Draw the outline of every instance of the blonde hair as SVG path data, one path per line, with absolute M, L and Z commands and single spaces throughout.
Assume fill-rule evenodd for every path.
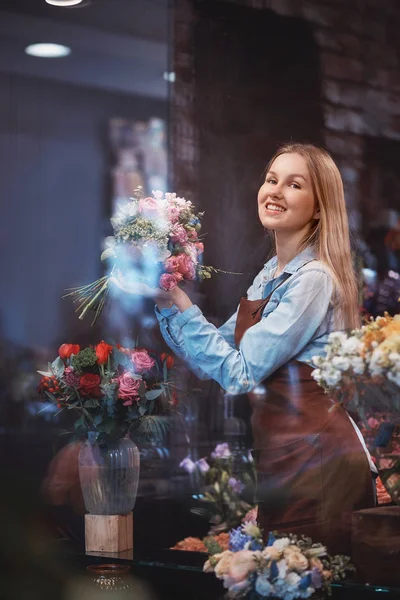
M 323 149 L 310 144 L 288 143 L 280 147 L 269 162 L 266 171 L 270 169 L 276 158 L 282 154 L 295 153 L 300 155 L 305 159 L 311 178 L 312 187 L 317 207 L 320 212 L 320 218 L 314 221 L 310 230 L 299 249 L 299 253 L 311 244 L 315 249 L 317 258 L 326 265 L 331 272 L 336 285 L 339 307 L 345 328 L 353 329 L 359 326 L 360 322 L 358 306 L 358 289 L 352 261 L 348 220 L 342 179 L 339 171 L 331 156 Z

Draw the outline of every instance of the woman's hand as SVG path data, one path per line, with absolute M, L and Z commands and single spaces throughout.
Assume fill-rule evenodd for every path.
M 154 288 L 143 282 L 128 282 L 119 277 L 111 277 L 110 281 L 119 289 L 124 292 L 133 295 L 137 295 L 142 297 L 153 298 L 159 309 L 166 308 L 171 308 L 174 304 L 182 312 L 191 306 L 192 302 L 186 293 L 178 286 L 171 290 L 165 291 L 158 287 Z

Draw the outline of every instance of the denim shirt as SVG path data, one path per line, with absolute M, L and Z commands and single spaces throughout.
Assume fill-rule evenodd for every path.
M 207 321 L 198 306 L 194 305 L 180 313 L 176 306 L 169 309 L 155 310 L 164 339 L 174 352 L 186 362 L 191 370 L 202 379 L 212 378 L 231 394 L 247 393 L 289 360 L 294 359 L 312 365 L 312 357 L 323 354 L 329 333 L 339 328 L 334 324 L 338 321 L 333 304 L 334 288 L 333 281 L 326 266 L 316 259 L 314 250 L 310 246 L 289 262 L 279 277 L 272 278 L 277 264 L 277 256 L 271 259 L 255 278 L 247 293 L 248 300 L 262 299 L 272 294 L 259 322 L 246 331 L 237 350 L 234 340 L 237 311 L 219 329 Z
M 328 335 L 333 331 L 345 329 L 335 300 L 335 291 L 333 279 L 327 267 L 317 259 L 313 247 L 308 247 L 288 263 L 279 277 L 272 277 L 277 265 L 277 256 L 267 262 L 255 278 L 247 293 L 248 300 L 260 300 L 271 294 L 260 321 L 245 332 L 238 349 L 235 345 L 234 335 L 238 309 L 219 329 L 208 322 L 197 305 L 193 305 L 181 313 L 175 305 L 168 309 L 155 309 L 163 337 L 171 349 L 184 360 L 191 370 L 201 379 L 214 379 L 227 391 L 232 394 L 246 393 L 250 391 L 288 361 L 294 359 L 312 366 L 312 357 L 325 354 Z M 349 417 L 367 456 L 371 470 L 377 473 L 361 433 L 353 420 Z

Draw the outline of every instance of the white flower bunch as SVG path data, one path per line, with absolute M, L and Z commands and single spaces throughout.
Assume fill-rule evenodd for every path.
M 325 348 L 326 352 L 325 356 L 316 356 L 312 359 L 316 368 L 312 373 L 313 378 L 327 391 L 332 392 L 346 390 L 350 383 L 355 388 L 361 385 L 369 388 L 373 386 L 382 388 L 380 396 L 381 401 L 390 387 L 389 394 L 393 396 L 390 407 L 394 408 L 398 403 L 400 408 L 400 402 L 398 390 L 400 386 L 400 314 L 393 317 L 385 313 L 385 316 L 372 319 L 366 325 L 347 334 L 342 331 L 331 333 L 328 338 L 328 343 Z M 368 399 L 366 394 L 362 394 L 357 401 L 358 406 L 365 405 Z

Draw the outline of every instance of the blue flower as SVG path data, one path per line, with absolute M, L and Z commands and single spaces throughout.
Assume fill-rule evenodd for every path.
M 249 542 L 255 541 L 250 537 L 252 536 L 247 535 L 242 532 L 241 527 L 236 528 L 238 529 L 234 529 L 230 531 L 229 549 L 233 552 L 237 552 L 244 549 L 245 545 Z M 255 548 L 251 548 L 252 550 Z
M 272 591 L 273 591 L 273 588 L 270 582 L 266 573 L 261 573 L 260 576 L 259 574 L 255 583 L 255 589 L 257 593 L 261 596 L 266 597 L 270 596 Z
M 306 590 L 311 584 L 312 576 L 311 578 L 311 573 L 306 574 L 308 575 L 303 576 L 298 586 L 300 590 Z
M 276 540 L 275 536 L 270 532 L 268 536 L 267 545 L 268 546 L 272 546 L 273 544 Z
M 272 581 L 273 581 L 278 578 L 279 574 L 279 570 L 277 565 L 275 561 L 272 561 L 270 567 L 270 577 Z

